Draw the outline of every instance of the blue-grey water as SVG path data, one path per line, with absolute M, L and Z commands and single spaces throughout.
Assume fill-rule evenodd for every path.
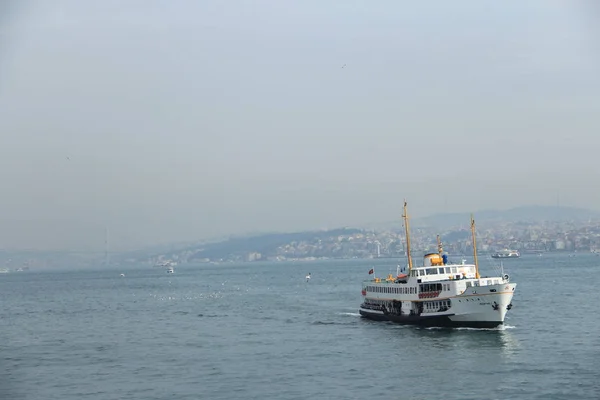
M 498 330 L 455 329 L 424 329 L 363 320 L 356 314 L 361 298 L 361 282 L 372 265 L 379 276 L 395 270 L 395 260 L 178 266 L 175 274 L 166 274 L 163 268 L 140 267 L 124 270 L 109 268 L 81 271 L 25 272 L 0 275 L 1 320 L 0 363 L 0 399 L 99 399 L 281 399 L 567 399 L 600 397 L 600 323 L 597 296 L 600 280 L 600 258 L 588 254 L 569 257 L 562 255 L 527 256 L 503 262 L 506 270 L 518 284 L 506 328 Z M 492 259 L 480 262 L 484 273 L 492 271 Z M 303 279 L 311 271 L 311 282 Z

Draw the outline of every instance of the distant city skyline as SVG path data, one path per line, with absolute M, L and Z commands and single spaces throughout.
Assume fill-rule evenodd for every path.
M 0 247 L 104 249 L 105 226 L 110 227 L 111 248 L 118 249 L 252 232 L 289 232 L 399 220 L 404 197 L 414 217 L 446 212 L 472 212 L 492 208 L 506 209 L 527 204 L 555 205 L 559 194 L 561 205 L 597 209 L 600 199 L 597 159 L 600 101 L 598 9 L 592 3 L 535 1 L 510 3 L 456 1 L 431 5 L 385 1 L 375 3 L 254 1 L 247 3 L 206 2 L 37 0 L 3 5 L 0 56 L 0 177 L 4 188 L 0 201 Z

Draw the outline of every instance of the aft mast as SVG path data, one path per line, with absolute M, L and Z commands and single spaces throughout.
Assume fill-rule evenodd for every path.
M 407 210 L 407 203 L 405 199 L 404 202 L 404 211 L 403 216 L 405 228 L 406 242 L 406 248 L 408 263 L 409 273 L 412 269 L 412 263 L 411 250 L 410 241 L 409 224 L 409 220 Z
M 473 250 L 474 262 L 476 270 L 476 278 L 479 279 L 480 277 L 478 263 L 477 253 L 476 242 L 475 227 L 475 223 L 472 213 L 471 216 L 471 228 L 472 238 Z

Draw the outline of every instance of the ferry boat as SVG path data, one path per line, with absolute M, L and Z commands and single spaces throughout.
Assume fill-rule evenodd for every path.
M 499 251 L 491 255 L 492 258 L 520 258 L 520 254 L 517 250 L 513 250 L 505 249 L 501 251 Z
M 391 321 L 396 323 L 434 327 L 460 327 L 493 328 L 503 324 L 507 313 L 512 307 L 512 299 L 517 283 L 511 283 L 509 275 L 502 273 L 498 276 L 484 277 L 480 276 L 478 263 L 475 232 L 475 221 L 471 215 L 471 227 L 473 247 L 474 264 L 467 264 L 464 259 L 459 265 L 449 262 L 438 236 L 438 252 L 425 254 L 422 266 L 414 266 L 411 255 L 409 224 L 406 201 L 404 204 L 404 212 L 403 216 L 405 229 L 408 265 L 407 273 L 382 279 L 377 277 L 363 282 L 362 289 L 363 302 L 359 309 L 360 315 L 365 318 L 382 321 Z M 375 275 L 372 267 L 368 273 Z

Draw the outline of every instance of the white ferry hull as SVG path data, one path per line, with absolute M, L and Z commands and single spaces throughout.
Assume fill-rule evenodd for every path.
M 385 320 L 401 324 L 434 327 L 458 327 L 491 328 L 497 327 L 503 324 L 508 310 L 513 307 L 511 303 L 516 284 L 512 283 L 503 283 L 503 284 L 480 287 L 471 287 L 461 295 L 448 298 L 429 299 L 435 301 L 451 299 L 452 305 L 448 310 L 443 312 L 412 314 L 400 314 L 386 310 L 380 311 L 368 309 L 361 305 L 359 312 L 362 317 L 380 321 Z

